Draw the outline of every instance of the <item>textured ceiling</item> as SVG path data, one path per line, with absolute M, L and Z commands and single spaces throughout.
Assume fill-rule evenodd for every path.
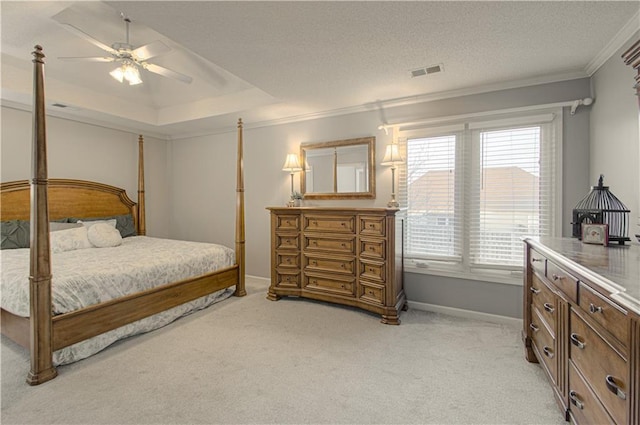
M 49 101 L 70 105 L 64 113 L 171 137 L 228 129 L 240 115 L 249 123 L 268 123 L 354 110 L 435 95 L 487 88 L 588 76 L 603 58 L 640 28 L 640 2 L 392 2 L 218 2 L 214 1 L 106 2 L 2 2 L 2 100 L 9 105 L 29 104 L 31 94 L 30 53 L 35 43 L 43 45 L 47 59 L 47 93 Z M 173 50 L 150 61 L 194 77 L 190 85 L 142 71 L 143 84 L 136 86 L 121 85 L 108 75 L 114 64 L 62 62 L 58 56 L 102 56 L 105 52 L 61 27 L 60 23 L 70 23 L 108 45 L 124 39 L 125 29 L 119 12 L 131 17 L 131 42 L 135 47 L 160 39 Z M 410 79 L 410 69 L 441 64 L 445 72 Z

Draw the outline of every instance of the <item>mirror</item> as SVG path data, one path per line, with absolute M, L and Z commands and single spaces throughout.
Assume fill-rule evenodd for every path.
M 302 143 L 301 148 L 301 156 L 303 167 L 301 178 L 301 191 L 305 199 L 342 199 L 375 198 L 375 137 L 362 138 L 316 143 Z

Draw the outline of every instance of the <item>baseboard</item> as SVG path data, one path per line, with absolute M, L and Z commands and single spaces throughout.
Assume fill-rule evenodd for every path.
M 249 278 L 259 280 L 265 281 L 265 282 L 270 284 L 270 278 L 260 277 L 261 276 L 247 275 L 245 273 L 245 278 Z
M 409 307 L 418 310 L 440 313 L 458 317 L 495 323 L 522 326 L 522 319 L 520 319 L 509 317 L 474 311 L 444 306 L 412 301 L 408 301 Z

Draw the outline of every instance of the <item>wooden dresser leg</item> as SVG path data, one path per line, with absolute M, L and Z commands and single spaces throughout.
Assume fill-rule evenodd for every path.
M 277 295 L 269 290 L 266 298 L 269 300 L 274 301 L 278 301 L 281 297 Z
M 381 318 L 381 323 L 385 324 L 394 325 L 400 325 L 401 322 L 397 313 L 397 312 L 394 314 L 389 314 L 391 315 L 383 314 L 381 315 L 382 319 Z

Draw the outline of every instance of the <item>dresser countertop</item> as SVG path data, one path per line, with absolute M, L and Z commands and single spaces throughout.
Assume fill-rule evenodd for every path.
M 623 245 L 614 244 L 607 247 L 593 244 L 586 244 L 575 238 L 541 238 L 537 239 L 527 238 L 527 243 L 547 255 L 553 260 L 568 267 L 572 268 L 606 291 L 623 306 L 640 315 L 640 246 L 634 243 Z

